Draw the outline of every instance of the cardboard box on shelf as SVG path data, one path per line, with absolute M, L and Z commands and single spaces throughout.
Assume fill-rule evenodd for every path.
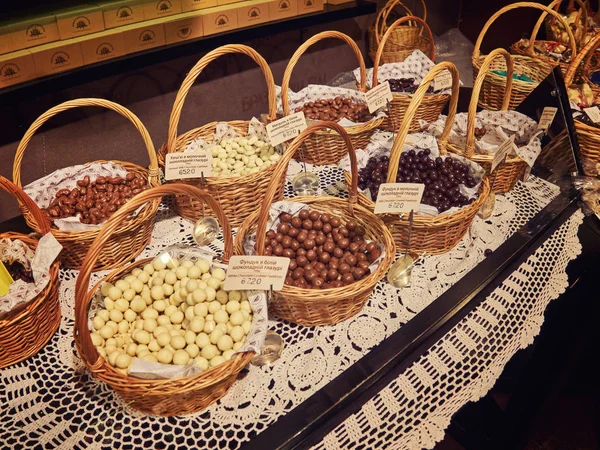
M 127 0 L 125 1 L 117 1 L 102 5 L 103 16 L 106 29 L 109 29 L 122 26 L 136 23 L 144 20 L 144 7 L 143 0 Z
M 229 4 L 238 3 L 242 1 L 243 0 L 217 0 L 217 2 L 218 6 L 229 5 Z
M 301 15 L 321 11 L 324 9 L 324 0 L 297 0 L 298 15 Z
M 298 12 L 297 4 L 297 0 L 274 0 L 270 2 L 269 9 L 270 20 L 277 20 L 297 16 Z
M 37 76 L 44 76 L 69 70 L 82 66 L 83 62 L 81 47 L 79 42 L 56 42 L 36 47 L 31 50 L 35 64 Z
M 144 0 L 144 12 L 145 20 L 148 20 L 167 16 L 180 13 L 182 12 L 182 5 L 181 0 Z
M 40 16 L 36 16 L 14 23 L 8 24 L 12 45 L 14 50 L 19 50 L 49 43 L 60 40 L 60 36 L 55 14 Z
M 56 12 L 56 17 L 60 38 L 64 40 L 102 31 L 105 29 L 102 11 L 98 5 L 88 5 L 81 7 L 75 7 Z
M 166 43 L 165 36 L 165 30 L 163 20 L 153 20 L 150 21 L 124 27 L 122 29 L 125 41 L 125 46 L 127 54 L 141 51 L 163 45 Z
M 185 14 L 177 15 L 175 20 L 169 20 L 165 22 L 165 35 L 167 44 L 172 44 L 203 36 L 203 20 L 202 15 L 197 12 L 193 12 Z
M 269 7 L 270 0 L 251 0 L 239 3 L 237 9 L 238 25 L 240 28 L 254 25 L 267 22 L 270 20 Z
M 184 12 L 194 11 L 204 9 L 215 7 L 217 6 L 217 0 L 182 0 L 182 8 Z
M 22 50 L 0 56 L 0 88 L 3 88 L 30 80 L 36 77 L 36 73 L 34 61 L 31 52 L 27 50 Z
M 220 6 L 208 9 L 203 12 L 203 22 L 204 34 L 205 36 L 231 30 L 238 28 L 237 13 L 236 5 L 229 5 L 227 6 Z
M 0 25 L 0 55 L 12 52 L 13 50 L 13 46 L 8 26 L 6 25 Z
M 83 59 L 83 63 L 86 65 L 126 55 L 125 38 L 121 30 L 108 30 L 103 32 L 98 33 L 93 36 L 84 37 L 75 39 L 80 43 Z

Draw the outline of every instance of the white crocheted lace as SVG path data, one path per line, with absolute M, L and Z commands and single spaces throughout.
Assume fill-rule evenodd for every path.
M 475 219 L 471 233 L 453 250 L 445 255 L 423 258 L 414 269 L 412 286 L 398 291 L 385 282 L 379 283 L 363 311 L 351 319 L 334 326 L 308 328 L 276 320 L 269 320 L 269 326 L 282 336 L 285 346 L 281 359 L 271 367 L 250 366 L 247 375 L 236 383 L 222 400 L 195 415 L 169 418 L 145 415 L 129 408 L 107 385 L 89 376 L 73 345 L 74 289 L 77 271 L 62 270 L 60 295 L 63 317 L 59 331 L 39 354 L 22 363 L 0 371 L 0 442 L 11 447 L 18 443 L 26 448 L 110 449 L 115 448 L 236 448 L 298 405 L 358 360 L 372 348 L 406 323 L 482 260 L 486 249 L 495 249 L 558 194 L 558 188 L 532 176 L 527 184 L 519 183 L 511 193 L 498 197 L 493 216 L 488 220 Z M 411 368 L 323 440 L 318 449 L 338 449 L 368 437 L 369 448 L 377 448 L 379 443 L 395 441 L 398 448 L 428 448 L 441 439 L 453 413 L 468 401 L 477 399 L 487 392 L 514 351 L 530 343 L 539 330 L 546 304 L 561 293 L 566 285 L 565 266 L 580 250 L 576 232 L 582 216 L 576 214 L 475 311 L 450 332 Z M 192 224 L 161 209 L 151 245 L 140 256 L 152 256 L 171 244 L 191 242 Z M 345 195 L 339 186 L 344 174 L 338 168 L 316 167 L 321 177 L 323 192 Z M 482 350 L 474 359 L 465 360 L 470 349 Z M 219 253 L 222 249 L 221 237 L 210 247 Z M 291 196 L 291 186 L 288 182 L 285 195 Z M 91 277 L 93 283 L 104 272 Z

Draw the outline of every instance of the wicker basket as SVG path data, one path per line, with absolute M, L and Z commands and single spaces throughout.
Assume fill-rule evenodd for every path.
M 388 31 L 387 22 L 392 12 L 396 6 L 402 7 L 406 12 L 408 19 L 406 25 L 396 28 L 393 33 L 384 45 L 382 59 L 384 63 L 404 61 L 415 49 L 419 49 L 426 53 L 433 45 L 433 38 L 431 34 L 427 37 L 422 35 L 423 28 L 414 20 L 415 16 L 404 4 L 397 0 L 390 0 L 384 6 L 377 15 L 375 23 L 368 31 L 369 41 L 369 54 L 372 60 L 375 60 L 376 53 L 381 44 L 382 37 Z M 422 22 L 426 22 L 427 10 L 425 2 L 421 0 L 423 11 L 423 17 Z
M 508 75 L 505 79 L 505 89 L 503 102 L 501 110 L 506 111 L 508 107 L 512 87 L 515 82 L 512 78 L 513 64 L 511 55 L 505 49 L 495 49 L 487 56 L 481 66 L 482 70 L 474 83 L 472 97 L 469 106 L 467 122 L 467 139 L 465 148 L 461 148 L 453 144 L 447 144 L 447 149 L 451 152 L 465 157 L 481 165 L 489 178 L 491 189 L 494 193 L 505 193 L 512 190 L 523 174 L 528 166 L 526 162 L 518 156 L 512 155 L 507 157 L 504 164 L 498 165 L 492 173 L 491 170 L 493 155 L 475 154 L 475 127 L 477 107 L 477 101 L 483 82 L 483 75 L 498 57 L 504 57 Z
M 558 63 L 546 61 L 536 57 L 516 55 L 514 59 L 515 72 L 529 76 L 534 82 L 527 82 L 520 80 L 514 80 L 509 106 L 509 110 L 515 110 L 518 106 L 550 73 Z M 490 110 L 499 110 L 503 102 L 503 93 L 506 82 L 505 77 L 491 72 L 495 70 L 506 71 L 505 59 L 496 59 L 486 73 L 479 100 L 479 107 Z M 509 5 L 494 13 L 484 26 L 479 35 L 474 48 L 472 59 L 474 78 L 477 78 L 481 66 L 486 56 L 480 54 L 481 45 L 484 37 L 493 22 L 503 14 L 514 9 L 526 7 L 536 8 L 549 13 L 564 23 L 562 17 L 554 11 L 538 3 L 524 2 L 517 2 Z M 576 45 L 573 34 L 567 26 L 570 39 L 570 46 L 575 54 Z
M 143 259 L 114 271 L 97 283 L 88 291 L 91 270 L 103 247 L 110 240 L 110 235 L 121 227 L 121 223 L 131 211 L 147 202 L 157 200 L 164 196 L 173 194 L 197 197 L 208 204 L 215 213 L 221 225 L 224 238 L 223 262 L 227 263 L 233 251 L 233 241 L 230 224 L 216 200 L 196 187 L 178 183 L 157 187 L 140 193 L 126 204 L 109 219 L 92 245 L 82 265 L 76 283 L 75 302 L 75 343 L 82 360 L 94 376 L 105 382 L 118 393 L 123 400 L 131 406 L 146 413 L 169 416 L 188 414 L 197 412 L 223 397 L 236 379 L 239 373 L 250 361 L 254 354 L 253 352 L 236 353 L 233 358 L 211 369 L 194 376 L 171 379 L 150 380 L 124 375 L 109 364 L 100 356 L 92 342 L 88 325 L 88 316 L 91 303 L 103 282 L 116 280 L 136 268 L 148 263 L 152 259 Z
M 160 167 L 164 168 L 166 153 L 183 152 L 192 141 L 200 138 L 212 142 L 218 122 L 213 122 L 179 135 L 176 134 L 185 100 L 195 80 L 211 62 L 224 55 L 238 53 L 246 55 L 256 62 L 266 79 L 269 105 L 268 122 L 276 118 L 276 100 L 275 86 L 271 70 L 263 57 L 250 47 L 243 45 L 232 44 L 220 47 L 204 55 L 188 73 L 177 94 L 169 120 L 168 140 L 160 148 L 158 158 Z M 256 173 L 235 177 L 209 177 L 205 179 L 204 187 L 219 203 L 233 227 L 237 226 L 252 212 L 257 210 L 276 169 L 276 163 Z M 175 209 L 180 216 L 196 221 L 203 213 L 201 201 L 196 197 L 182 196 L 175 196 Z M 242 135 L 247 135 L 249 122 L 244 120 L 226 122 Z M 201 187 L 201 179 L 187 179 L 176 182 Z M 284 181 L 282 177 L 279 184 L 277 193 L 278 199 L 283 197 Z M 215 215 L 208 207 L 206 214 Z
M 411 124 L 410 131 L 416 131 L 420 129 L 419 120 L 423 120 L 429 123 L 434 122 L 439 116 L 450 99 L 450 95 L 446 94 L 433 94 L 425 96 Z M 423 28 L 425 28 L 430 38 L 430 59 L 433 61 L 435 57 L 435 47 L 430 29 L 425 22 L 418 18 L 414 17 L 403 17 L 392 24 L 387 30 L 381 41 L 374 60 L 372 88 L 378 86 L 378 71 L 385 45 L 387 41 L 400 24 L 408 20 L 413 20 L 422 24 Z M 412 96 L 408 94 L 400 93 L 393 93 L 393 98 L 390 104 L 390 108 L 387 119 L 381 127 L 388 131 L 398 131 L 403 120 L 407 108 L 410 103 Z
M 556 61 L 547 55 L 540 54 L 536 54 L 535 49 L 535 43 L 550 44 L 562 44 L 561 42 L 554 40 L 536 40 L 536 37 L 547 15 L 545 11 L 538 20 L 533 30 L 530 38 L 528 47 L 521 46 L 521 41 L 514 43 L 511 47 L 512 54 L 525 56 L 536 57 L 549 61 L 551 63 L 555 63 Z M 581 0 L 577 0 L 577 2 L 581 7 L 580 11 L 583 13 L 584 23 L 587 23 L 587 12 L 584 4 Z M 557 61 L 560 67 L 564 76 L 569 68 L 569 62 L 561 61 Z M 556 6 L 560 4 L 563 0 L 556 0 L 547 7 L 552 9 Z M 582 37 L 575 43 L 584 42 L 586 31 L 584 29 Z M 564 44 L 567 50 L 571 48 L 566 44 Z M 571 59 L 573 59 L 575 55 L 571 55 Z
M 414 215 L 412 233 L 410 241 L 410 250 L 417 253 L 440 254 L 447 252 L 457 245 L 466 233 L 480 208 L 491 191 L 488 180 L 484 176 L 479 192 L 479 197 L 470 205 L 452 213 L 443 213 L 437 216 Z M 406 113 L 406 119 L 394 141 L 390 156 L 387 183 L 395 183 L 402 149 L 409 131 L 410 123 L 431 82 L 444 70 L 448 70 L 452 73 L 453 81 L 449 112 L 444 130 L 438 141 L 440 154 L 445 154 L 447 140 L 453 124 L 458 102 L 459 84 L 459 76 L 457 68 L 451 62 L 442 62 L 434 67 L 426 76 L 417 90 Z M 383 219 L 390 229 L 397 247 L 403 249 L 407 246 L 409 231 L 409 214 L 400 215 L 384 214 Z M 363 194 L 358 193 L 359 204 L 373 211 L 375 206 L 374 202 Z M 345 176 L 349 180 L 349 175 L 346 171 Z
M 4 368 L 22 361 L 38 353 L 51 338 L 59 326 L 61 314 L 58 292 L 59 280 L 59 262 L 57 261 L 50 267 L 50 279 L 48 285 L 32 300 L 23 308 L 9 313 L 4 317 L 0 319 L 0 369 Z M 41 211 L 23 190 L 5 178 L 0 175 L 0 187 L 15 197 L 31 211 L 32 219 L 37 221 L 41 236 L 51 231 L 49 224 Z M 37 238 L 24 234 L 8 232 L 9 233 L 0 233 L 0 238 L 17 239 L 21 240 L 33 250 L 37 247 Z
M 128 119 L 140 133 L 150 160 L 149 170 L 130 162 L 113 161 L 128 171 L 141 175 L 148 180 L 151 187 L 160 185 L 158 166 L 154 146 L 146 128 L 138 118 L 128 109 L 116 103 L 104 99 L 88 98 L 82 98 L 65 102 L 50 109 L 40 116 L 29 128 L 20 142 L 16 152 L 13 170 L 13 180 L 20 188 L 21 184 L 21 166 L 25 151 L 34 134 L 47 120 L 64 111 L 80 107 L 96 106 L 113 110 Z M 160 202 L 156 201 L 146 206 L 134 216 L 129 217 L 107 243 L 96 263 L 95 270 L 115 268 L 132 259 L 139 254 L 150 241 L 156 213 Z M 80 231 L 65 231 L 52 228 L 51 232 L 64 248 L 60 256 L 63 267 L 75 269 L 79 268 L 93 241 L 99 233 L 99 229 Z M 20 208 L 28 225 L 39 234 L 42 230 L 25 204 L 20 203 Z
M 336 131 L 320 129 L 306 139 L 298 152 L 298 158 L 313 164 L 320 165 L 337 164 L 347 152 L 344 140 Z M 330 38 L 340 39 L 349 45 L 353 51 L 359 63 L 361 83 L 358 89 L 362 92 L 366 92 L 366 67 L 360 50 L 354 40 L 345 34 L 335 31 L 324 31 L 310 38 L 299 47 L 291 58 L 285 70 L 282 82 L 281 92 L 284 115 L 289 115 L 290 111 L 288 94 L 290 81 L 293 69 L 302 55 L 314 44 L 322 40 Z M 375 129 L 382 125 L 384 118 L 377 118 L 345 129 L 355 148 L 364 148 L 368 143 Z
M 576 119 L 574 121 L 577 138 L 579 144 L 580 156 L 584 175 L 596 177 L 600 174 L 600 143 L 600 128 L 590 125 Z M 568 87 L 574 83 L 574 78 L 578 75 L 580 81 L 585 82 L 589 84 L 595 96 L 600 95 L 600 87 L 590 82 L 587 67 L 587 63 L 600 45 L 600 34 L 598 34 L 583 48 L 577 57 L 573 60 L 568 72 L 565 76 L 565 85 Z M 582 65 L 584 58 L 586 62 Z
M 284 162 L 277 170 L 284 174 L 293 153 L 310 134 L 328 128 L 340 134 L 349 152 L 353 171 L 348 200 L 331 197 L 299 197 L 289 200 L 309 205 L 311 209 L 338 215 L 346 220 L 355 219 L 366 228 L 365 238 L 381 243 L 385 250 L 385 254 L 378 268 L 367 277 L 350 285 L 337 288 L 314 290 L 284 285 L 282 290 L 274 293 L 274 298 L 270 305 L 269 311 L 276 316 L 294 323 L 307 326 L 318 326 L 338 323 L 355 315 L 363 308 L 378 281 L 384 277 L 395 257 L 396 251 L 392 236 L 381 220 L 371 212 L 356 204 L 358 179 L 356 156 L 350 139 L 343 127 L 333 122 L 321 122 L 311 125 L 294 140 L 283 158 Z M 235 243 L 236 254 L 244 254 L 243 242 L 249 234 L 257 232 L 257 254 L 263 254 L 265 246 L 265 236 L 270 207 L 274 197 L 275 186 L 272 185 L 260 209 L 247 218 L 238 230 Z

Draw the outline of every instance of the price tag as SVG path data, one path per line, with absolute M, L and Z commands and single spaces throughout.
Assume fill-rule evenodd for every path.
M 438 91 L 451 88 L 452 86 L 452 74 L 448 71 L 446 70 L 436 77 L 435 76 L 434 83 L 434 91 Z
M 588 116 L 592 122 L 596 123 L 600 123 L 600 109 L 596 106 L 588 108 L 584 108 L 584 111 Z
M 392 101 L 393 97 L 390 87 L 389 82 L 385 81 L 374 88 L 365 93 L 365 98 L 370 114 L 381 108 L 387 105 L 387 101 Z
M 201 178 L 202 174 L 206 177 L 212 176 L 212 153 L 208 152 L 202 152 L 200 153 L 167 153 L 165 163 L 165 178 L 167 181 L 179 179 Z
M 507 156 L 514 147 L 515 135 L 513 135 L 498 147 L 498 149 L 494 155 L 492 162 L 491 171 L 492 173 L 496 168 L 496 167 L 504 162 Z
M 424 191 L 425 185 L 418 183 L 385 183 L 380 185 L 374 212 L 377 214 L 388 213 L 410 212 L 412 210 L 418 210 Z
M 294 138 L 300 134 L 307 126 L 306 120 L 303 112 L 301 111 L 272 122 L 266 126 L 269 141 L 273 147 Z
M 230 260 L 224 285 L 224 290 L 270 290 L 271 286 L 274 291 L 282 290 L 286 275 L 289 267 L 290 259 L 285 257 L 259 256 L 232 256 Z
M 538 125 L 538 130 L 547 130 L 551 125 L 558 110 L 558 108 L 554 107 L 545 107 L 540 118 Z

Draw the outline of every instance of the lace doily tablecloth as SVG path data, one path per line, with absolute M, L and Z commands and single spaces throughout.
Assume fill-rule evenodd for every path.
M 147 416 L 131 409 L 119 399 L 107 385 L 89 376 L 75 350 L 72 337 L 76 271 L 62 270 L 60 296 L 63 316 L 59 330 L 48 345 L 37 355 L 24 362 L 0 371 L 0 441 L 9 447 L 97 449 L 128 448 L 236 448 L 298 405 L 358 360 L 372 348 L 402 326 L 481 261 L 485 250 L 497 248 L 509 236 L 538 212 L 558 194 L 558 188 L 532 176 L 527 184 L 519 183 L 511 193 L 498 197 L 493 216 L 485 221 L 476 218 L 471 233 L 452 251 L 444 255 L 424 258 L 413 271 L 413 285 L 400 291 L 381 281 L 363 311 L 353 318 L 334 326 L 309 328 L 272 320 L 269 325 L 283 337 L 285 345 L 282 358 L 272 367 L 250 367 L 244 379 L 237 382 L 222 400 L 198 414 L 182 417 Z M 397 441 L 400 448 L 430 447 L 442 437 L 452 414 L 468 401 L 481 397 L 492 385 L 511 355 L 519 348 L 530 343 L 539 330 L 546 304 L 561 293 L 566 285 L 565 266 L 580 250 L 576 232 L 582 216 L 577 213 L 568 221 L 500 287 L 481 305 L 405 373 L 325 438 L 317 449 L 338 449 L 360 441 L 369 448 L 377 448 L 377 443 Z M 140 257 L 152 256 L 171 244 L 190 241 L 192 224 L 162 209 L 154 231 L 152 243 Z M 344 196 L 340 183 L 344 176 L 338 168 L 320 168 L 323 191 Z M 223 244 L 220 238 L 212 249 L 219 251 Z M 467 358 L 473 349 L 476 357 Z M 492 331 L 497 325 L 503 332 Z M 288 182 L 286 194 L 292 193 Z

